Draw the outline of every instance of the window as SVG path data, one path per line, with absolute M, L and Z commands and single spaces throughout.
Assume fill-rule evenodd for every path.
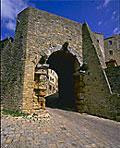
M 98 44 L 99 42 L 99 40 L 97 39 Z
M 54 78 L 52 80 L 54 83 Z
M 113 51 L 111 49 L 109 52 L 110 55 L 113 55 Z
M 109 45 L 112 45 L 112 41 L 110 39 L 109 41 Z
M 116 60 L 111 59 L 110 61 L 106 62 L 106 66 L 109 67 L 113 67 L 117 66 L 117 64 Z
M 49 89 L 52 90 L 52 86 L 50 85 L 49 84 Z
M 50 81 L 54 82 L 54 78 L 50 77 Z

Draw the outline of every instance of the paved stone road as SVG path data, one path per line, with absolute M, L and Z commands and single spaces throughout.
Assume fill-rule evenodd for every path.
M 50 112 L 51 118 L 49 121 L 41 121 L 40 123 L 36 122 L 26 119 L 20 118 L 22 117 L 17 118 L 9 116 L 6 116 L 2 115 L 2 121 L 1 119 L 2 124 L 1 135 L 1 144 L 2 148 L 120 148 L 120 123 L 113 121 L 92 116 L 89 115 L 66 111 L 56 109 L 52 109 L 48 108 L 49 112 Z

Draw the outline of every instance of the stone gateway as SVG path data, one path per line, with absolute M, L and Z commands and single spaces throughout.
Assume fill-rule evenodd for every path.
M 105 40 L 105 49 L 104 46 L 104 40 L 102 34 L 92 32 L 87 23 L 81 24 L 78 23 L 59 16 L 54 15 L 44 11 L 38 10 L 34 8 L 27 8 L 18 14 L 14 41 L 10 38 L 1 41 L 2 53 L 1 64 L 2 102 L 3 108 L 13 110 L 17 110 L 22 111 L 26 113 L 33 113 L 40 109 L 45 109 L 45 96 L 49 95 L 48 78 L 48 70 L 50 69 L 56 73 L 58 77 L 58 87 L 59 99 L 58 103 L 69 108 L 70 107 L 79 112 L 84 112 L 113 119 L 120 118 L 120 111 L 118 105 L 120 105 L 120 99 L 119 95 L 120 85 L 120 80 L 116 85 L 118 86 L 113 88 L 113 85 L 116 79 L 120 79 L 120 69 L 119 64 L 120 48 L 115 49 L 117 52 L 117 56 L 112 56 L 110 51 L 110 55 L 109 59 L 108 47 L 106 45 L 107 40 Z M 109 71 L 113 71 L 115 68 L 118 73 L 117 77 L 115 74 L 109 76 Z M 118 42 L 120 39 L 120 35 L 116 35 Z M 117 61 L 117 65 L 113 64 Z M 56 81 L 51 79 L 52 82 Z

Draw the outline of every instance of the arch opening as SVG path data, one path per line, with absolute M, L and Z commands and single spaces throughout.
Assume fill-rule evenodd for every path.
M 48 96 L 46 99 L 46 105 L 49 107 L 54 107 L 64 109 L 76 110 L 76 98 L 77 96 L 75 88 L 76 79 L 74 75 L 75 72 L 80 68 L 80 64 L 77 59 L 75 55 L 71 54 L 70 51 L 67 50 L 66 45 L 64 50 L 64 48 L 61 50 L 54 52 L 49 56 L 47 60 L 47 64 L 49 64 L 49 68 L 56 72 L 58 76 L 58 94 L 59 94 L 55 100 L 54 98 L 52 103 L 51 101 Z

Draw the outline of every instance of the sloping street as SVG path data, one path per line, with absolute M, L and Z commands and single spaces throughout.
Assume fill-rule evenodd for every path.
M 2 148 L 120 148 L 120 123 L 110 120 L 97 117 L 85 114 L 81 114 L 74 112 L 67 111 L 56 109 L 47 108 L 51 117 L 50 118 L 49 120 L 44 120 L 39 122 L 30 120 L 31 119 L 27 119 L 20 117 L 14 117 L 2 115 L 2 125 L 1 138 Z

